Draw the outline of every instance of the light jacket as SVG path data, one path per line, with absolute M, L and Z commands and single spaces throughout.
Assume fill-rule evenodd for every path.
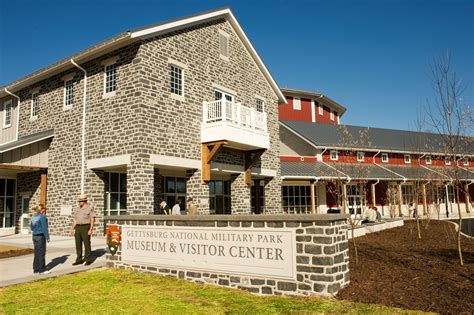
M 30 225 L 32 232 L 33 235 L 38 235 L 42 234 L 44 235 L 46 240 L 49 241 L 49 239 L 48 222 L 46 217 L 40 213 L 36 212 L 32 217 Z

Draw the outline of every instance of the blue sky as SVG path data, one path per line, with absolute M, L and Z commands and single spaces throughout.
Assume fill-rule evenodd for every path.
M 348 108 L 341 122 L 347 124 L 399 129 L 413 129 L 417 109 L 433 96 L 430 80 L 430 64 L 449 50 L 453 66 L 465 85 L 464 99 L 472 105 L 474 86 L 474 1 L 271 1 L 160 1 L 140 0 L 92 1 L 84 0 L 52 1 L 0 0 L 0 87 L 110 37 L 127 30 L 224 6 L 230 7 L 272 74 L 280 86 L 321 92 Z

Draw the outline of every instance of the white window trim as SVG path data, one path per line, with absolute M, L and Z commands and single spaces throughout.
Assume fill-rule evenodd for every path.
M 313 124 L 315 122 L 316 122 L 315 104 L 315 102 L 312 98 L 311 103 L 311 114 Z
M 463 166 L 469 166 L 469 159 L 467 158 L 463 158 Z
M 404 157 L 404 163 L 407 164 L 411 164 L 411 156 L 409 154 L 405 154 Z
M 293 98 L 293 110 L 301 110 L 301 99 L 299 98 Z M 298 106 L 295 105 L 299 104 L 298 105 Z
M 357 161 L 360 162 L 364 162 L 365 157 L 365 153 L 360 151 L 358 152 L 357 153 Z
M 119 59 L 119 56 L 115 56 L 111 58 L 109 58 L 101 62 L 101 65 L 104 67 L 103 72 L 103 98 L 107 98 L 114 97 L 116 94 L 116 90 L 106 93 L 106 86 L 107 74 L 106 70 L 107 66 L 111 65 L 113 64 L 117 64 L 117 60 Z M 115 67 L 116 75 L 117 73 L 117 69 L 118 69 L 117 65 Z M 116 89 L 117 87 L 117 82 L 116 84 Z
M 331 150 L 330 153 L 330 160 L 333 161 L 337 161 L 338 159 L 338 151 L 336 150 Z M 335 158 L 333 158 L 333 154 L 335 154 Z
M 445 165 L 449 165 L 447 166 L 451 165 L 451 161 L 450 158 L 446 157 L 445 157 L 444 161 L 445 159 Z
M 66 105 L 66 86 L 67 82 L 71 81 L 74 79 L 71 77 L 65 77 L 63 88 L 63 110 L 70 110 L 72 108 L 73 104 L 73 103 Z M 73 88 L 74 90 L 74 87 Z
M 382 153 L 381 155 L 381 159 L 382 163 L 388 163 L 389 161 L 388 153 Z
M 257 96 L 255 97 L 256 99 L 256 104 L 257 102 L 257 101 L 261 101 L 262 103 L 262 113 L 265 113 L 266 107 L 265 100 L 261 97 Z
M 13 114 L 13 104 L 12 100 L 8 100 L 3 103 L 3 129 L 5 129 L 11 127 L 11 123 Z M 10 117 L 10 122 L 7 126 L 6 121 L 6 108 L 9 104 L 10 108 L 10 112 L 11 110 Z
M 323 105 L 320 103 L 318 105 L 318 112 L 320 116 L 321 114 L 321 117 L 324 113 Z
M 185 99 L 185 76 L 187 65 L 186 67 L 182 67 L 181 65 L 185 65 L 180 62 L 169 62 L 168 65 L 168 69 L 171 69 L 171 66 L 181 69 L 182 77 L 182 94 L 180 95 L 174 93 L 170 91 L 171 98 L 176 99 L 174 100 L 184 101 Z
M 429 155 L 425 157 L 425 162 L 427 165 L 431 165 L 432 163 L 431 155 L 430 157 Z
M 227 33 L 219 29 L 218 31 L 219 35 L 218 39 L 219 49 L 219 57 L 224 60 L 227 61 L 229 61 L 230 51 L 230 44 L 229 46 L 230 40 L 230 34 Z M 220 52 L 220 35 L 222 35 L 227 38 L 227 50 L 228 56 L 222 55 Z
M 34 103 L 33 95 L 36 94 L 38 95 L 38 107 L 39 105 L 39 89 L 36 89 L 31 91 L 31 99 L 30 116 L 30 121 L 34 121 L 37 120 L 38 116 L 38 114 L 37 113 L 34 117 L 33 114 L 33 101 Z
M 333 121 L 334 121 L 335 118 L 334 111 L 330 110 L 330 120 Z

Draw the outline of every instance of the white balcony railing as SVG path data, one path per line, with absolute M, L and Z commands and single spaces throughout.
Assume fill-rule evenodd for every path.
M 225 121 L 237 125 L 266 132 L 267 130 L 267 117 L 266 113 L 257 111 L 253 108 L 242 106 L 241 103 L 236 103 L 225 100 L 219 100 L 211 102 L 203 102 L 203 124 L 211 124 L 215 122 L 221 122 Z

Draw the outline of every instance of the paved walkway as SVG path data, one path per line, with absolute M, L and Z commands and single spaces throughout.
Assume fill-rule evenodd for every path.
M 86 266 L 82 265 L 76 266 L 71 266 L 76 258 L 74 237 L 52 236 L 47 246 L 46 258 L 47 268 L 52 272 L 47 275 L 35 275 L 32 270 L 33 254 L 26 255 L 9 258 L 0 259 L 0 287 L 33 281 L 39 279 L 48 278 L 66 274 L 78 272 L 105 266 L 105 238 L 92 237 L 92 252 L 95 259 L 92 265 Z M 10 236 L 0 237 L 0 245 L 14 246 L 28 248 L 33 248 L 32 235 L 20 234 Z

